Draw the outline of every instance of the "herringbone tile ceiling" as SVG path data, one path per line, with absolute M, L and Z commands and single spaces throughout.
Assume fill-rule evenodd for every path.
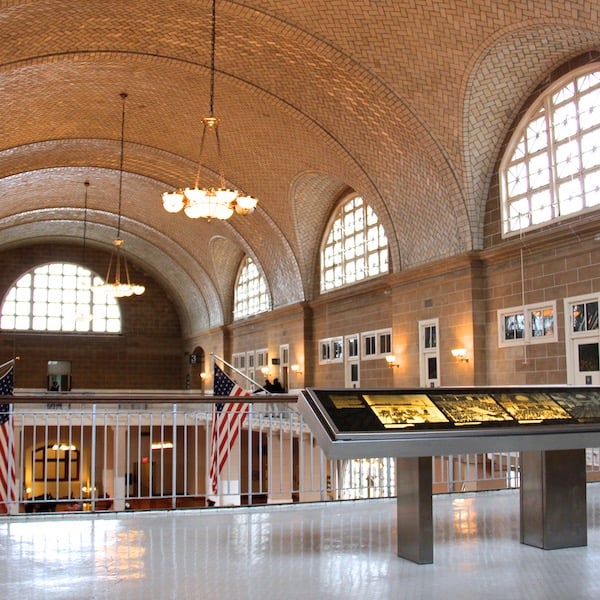
M 515 118 L 530 94 L 552 71 L 574 56 L 600 49 L 600 5 L 596 1 L 552 2 L 531 0 L 315 1 L 249 0 L 245 2 L 217 0 L 215 114 L 220 118 L 225 177 L 230 184 L 259 198 L 259 209 L 249 217 L 234 216 L 228 223 L 197 221 L 166 213 L 161 206 L 162 191 L 193 185 L 201 131 L 200 119 L 208 114 L 211 16 L 209 0 L 85 0 L 0 0 L 0 247 L 53 240 L 80 244 L 84 181 L 89 181 L 88 243 L 109 250 L 114 234 L 118 201 L 121 92 L 128 93 L 125 131 L 122 228 L 128 256 L 179 298 L 202 297 L 208 313 L 189 320 L 188 333 L 227 322 L 231 291 L 241 256 L 248 254 L 258 262 L 270 285 L 275 307 L 314 297 L 320 241 L 335 203 L 347 192 L 358 192 L 374 207 L 390 239 L 393 272 L 482 247 L 484 211 L 499 154 Z M 216 159 L 206 156 L 206 166 L 215 183 Z

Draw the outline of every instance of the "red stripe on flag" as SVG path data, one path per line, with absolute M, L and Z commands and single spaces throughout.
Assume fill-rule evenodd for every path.
M 237 402 L 213 404 L 210 452 L 210 464 L 209 471 L 210 493 L 218 494 L 218 482 L 221 474 L 230 457 L 231 452 L 237 440 L 249 410 L 249 404 Z M 214 369 L 214 395 L 226 395 L 234 397 L 249 396 L 250 392 L 238 385 L 215 364 Z

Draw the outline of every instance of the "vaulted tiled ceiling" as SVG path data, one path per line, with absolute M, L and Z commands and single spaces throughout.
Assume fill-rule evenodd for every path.
M 230 320 L 232 287 L 240 259 L 247 253 L 258 262 L 272 290 L 274 308 L 315 297 L 319 242 L 334 205 L 348 190 L 360 193 L 374 206 L 390 239 L 393 272 L 432 261 L 482 247 L 485 206 L 498 155 L 515 116 L 535 87 L 568 59 L 600 48 L 600 18 L 597 2 L 479 1 L 249 0 L 245 2 L 217 1 L 215 112 L 221 121 L 225 176 L 230 184 L 259 198 L 259 209 L 249 217 L 234 216 L 228 223 L 197 221 L 166 213 L 161 206 L 162 191 L 193 184 L 201 130 L 200 119 L 208 114 L 211 17 L 210 1 L 102 0 L 0 0 L 0 247 L 52 240 L 81 243 L 83 181 L 89 181 L 88 243 L 109 249 L 114 235 L 118 202 L 121 92 L 128 93 L 124 159 L 122 232 L 128 257 L 155 277 L 177 299 L 189 335 Z M 215 157 L 206 156 L 208 169 L 217 170 Z

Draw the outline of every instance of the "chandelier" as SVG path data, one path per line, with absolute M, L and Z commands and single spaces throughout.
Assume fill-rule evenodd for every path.
M 216 36 L 216 0 L 212 2 L 212 23 L 209 116 L 200 120 L 203 125 L 199 156 L 194 188 L 179 189 L 173 192 L 166 192 L 162 194 L 163 208 L 170 213 L 178 213 L 183 209 L 186 216 L 193 219 L 204 218 L 209 221 L 213 219 L 227 220 L 235 213 L 242 215 L 247 215 L 253 212 L 257 204 L 257 199 L 236 190 L 227 188 L 224 175 L 222 153 L 219 132 L 219 119 L 214 116 L 215 58 Z M 205 141 L 212 135 L 215 139 L 218 163 L 219 187 L 199 187 Z
M 121 93 L 122 105 L 121 131 L 120 150 L 120 168 L 118 195 L 118 209 L 117 236 L 113 243 L 113 250 L 110 257 L 106 278 L 104 283 L 92 287 L 94 292 L 99 292 L 116 298 L 129 297 L 133 295 L 139 295 L 143 294 L 145 290 L 144 286 L 131 283 L 129 273 L 126 257 L 120 252 L 124 243 L 120 236 L 121 232 L 121 216 L 123 169 L 124 141 L 125 109 L 125 104 L 128 93 Z

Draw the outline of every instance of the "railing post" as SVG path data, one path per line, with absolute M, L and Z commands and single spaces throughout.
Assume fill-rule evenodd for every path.
M 172 508 L 176 508 L 177 502 L 177 426 L 177 404 L 173 402 L 172 413 L 172 439 L 173 443 L 172 454 L 172 480 L 171 484 L 172 500 Z
M 93 403 L 92 407 L 91 424 L 91 430 L 92 438 L 91 443 L 90 466 L 90 507 L 92 511 L 95 510 L 96 490 L 96 457 L 97 435 L 96 427 L 97 405 Z

